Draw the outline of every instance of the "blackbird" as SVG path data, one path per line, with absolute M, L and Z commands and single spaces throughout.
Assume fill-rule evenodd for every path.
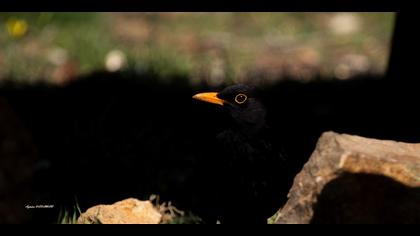
M 228 86 L 220 92 L 207 92 L 194 95 L 194 99 L 218 105 L 226 111 L 230 116 L 229 126 L 215 137 L 214 156 L 203 173 L 212 177 L 206 185 L 207 195 L 212 197 L 207 204 L 214 204 L 213 208 L 216 219 L 223 223 L 267 223 L 267 219 L 278 210 L 285 199 L 291 182 L 288 170 L 288 161 L 282 153 L 280 148 L 274 144 L 274 136 L 266 122 L 266 109 L 260 100 L 256 88 L 242 84 Z

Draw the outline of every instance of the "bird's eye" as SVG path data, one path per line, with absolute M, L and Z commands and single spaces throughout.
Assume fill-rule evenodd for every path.
M 243 104 L 247 99 L 247 96 L 244 94 L 239 94 L 235 96 L 235 102 L 239 104 Z

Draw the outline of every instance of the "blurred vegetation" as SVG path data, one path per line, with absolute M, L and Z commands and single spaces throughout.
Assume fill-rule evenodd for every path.
M 60 208 L 60 210 L 57 221 L 57 224 L 77 224 L 77 220 L 82 213 L 80 207 L 78 203 L 77 198 L 75 198 L 75 202 L 73 208 L 74 209 L 67 209 L 63 207 Z
M 127 69 L 140 72 L 151 71 L 160 75 L 164 78 L 179 75 L 191 78 L 192 84 L 204 81 L 214 86 L 225 81 L 238 82 L 257 77 L 268 81 L 291 77 L 298 80 L 309 81 L 319 76 L 333 78 L 346 79 L 359 73 L 383 73 L 386 67 L 389 53 L 389 48 L 394 21 L 394 13 L 0 13 L 0 78 L 12 77 L 25 82 L 33 82 L 40 79 L 57 84 L 66 82 L 81 74 L 103 69 L 114 71 Z

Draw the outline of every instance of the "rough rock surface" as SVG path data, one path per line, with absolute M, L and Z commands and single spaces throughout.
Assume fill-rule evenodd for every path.
M 315 150 L 301 172 L 296 176 L 292 187 L 289 193 L 289 199 L 283 208 L 279 210 L 275 222 L 280 224 L 289 223 L 420 223 L 420 144 L 412 144 L 390 141 L 384 141 L 330 132 L 326 132 L 320 137 Z
M 111 205 L 98 205 L 90 208 L 84 213 L 78 219 L 77 223 L 82 224 L 158 224 L 162 221 L 162 216 L 157 209 L 154 208 L 153 204 L 149 201 L 140 201 L 134 198 L 130 198 L 125 200 L 117 202 Z

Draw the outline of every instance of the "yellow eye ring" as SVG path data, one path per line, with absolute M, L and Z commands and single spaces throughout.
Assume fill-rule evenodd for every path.
M 247 96 L 244 94 L 241 93 L 235 96 L 235 102 L 239 104 L 243 104 L 247 99 Z

